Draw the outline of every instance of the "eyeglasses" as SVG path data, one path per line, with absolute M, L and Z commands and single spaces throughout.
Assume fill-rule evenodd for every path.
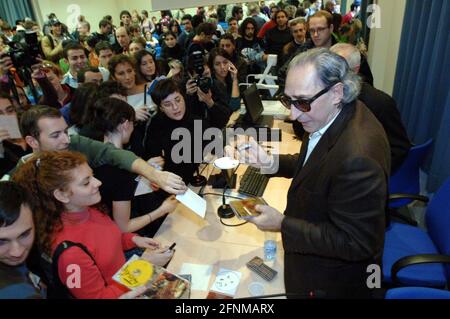
M 328 92 L 332 87 L 338 83 L 338 82 L 328 86 L 316 94 L 316 95 L 309 99 L 299 99 L 293 100 L 287 96 L 283 94 L 280 98 L 280 101 L 286 108 L 290 110 L 292 105 L 300 111 L 304 113 L 309 112 L 311 109 L 311 104 L 317 99 L 321 96 Z
M 330 28 L 326 27 L 319 27 L 316 29 L 309 29 L 309 33 L 311 34 L 315 34 L 317 32 L 319 34 L 323 33 L 326 30 Z
M 168 101 L 163 104 L 161 104 L 161 107 L 165 109 L 173 109 L 176 107 L 174 106 L 179 106 L 182 102 L 183 101 L 183 97 L 180 95 L 176 97 L 175 98 L 174 100 L 170 102 Z

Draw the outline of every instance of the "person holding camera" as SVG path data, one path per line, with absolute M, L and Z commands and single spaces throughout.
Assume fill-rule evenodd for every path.
M 189 57 L 187 67 L 187 77 L 185 86 L 186 100 L 187 104 L 192 106 L 192 113 L 200 117 L 200 118 L 208 120 L 211 126 L 219 128 L 224 128 L 227 123 L 232 112 L 228 107 L 225 94 L 212 85 L 212 80 L 210 68 L 205 62 L 203 55 L 200 51 L 196 51 Z
M 63 76 L 62 72 L 59 66 L 49 61 L 43 61 L 43 62 L 32 67 L 33 70 L 32 77 L 39 85 L 43 94 L 38 102 L 41 104 L 51 106 L 60 109 L 69 103 L 72 99 L 73 93 L 68 85 L 62 84 Z
M 63 34 L 61 22 L 57 18 L 49 20 L 49 24 L 51 28 L 50 33 L 43 37 L 41 41 L 41 47 L 46 59 L 51 61 L 57 64 L 62 57 L 63 59 L 63 41 L 67 39 Z
M 208 63 L 213 75 L 213 84 L 220 92 L 225 92 L 227 104 L 229 108 L 232 112 L 239 110 L 240 106 L 240 95 L 238 81 L 238 70 L 231 61 L 231 57 L 223 48 L 215 48 L 210 53 Z
M 181 177 L 186 184 L 192 181 L 195 172 L 199 165 L 203 160 L 203 148 L 211 140 L 200 141 L 197 135 L 199 131 L 202 137 L 205 131 L 212 126 L 208 118 L 203 118 L 192 112 L 196 105 L 187 104 L 180 87 L 173 79 L 169 78 L 158 81 L 151 95 L 159 110 L 149 125 L 146 133 L 149 137 L 145 142 L 145 153 L 144 158 L 151 158 L 159 156 L 163 156 L 165 164 L 164 169 L 174 173 Z M 173 133 L 181 132 L 180 140 L 171 138 Z M 209 95 L 201 92 L 199 96 L 204 97 Z M 186 143 L 187 139 L 191 142 Z

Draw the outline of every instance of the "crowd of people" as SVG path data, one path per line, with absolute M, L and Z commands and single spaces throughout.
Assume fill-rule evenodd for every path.
M 327 139 L 340 150 L 325 156 L 327 169 L 315 168 L 321 175 L 308 176 L 295 174 L 298 157 L 282 159 L 278 175 L 294 179 L 284 220 L 271 208 L 265 207 L 255 224 L 262 229 L 282 232 L 286 256 L 285 278 L 287 292 L 298 293 L 314 288 L 327 288 L 332 296 L 369 295 L 358 283 L 367 263 L 379 263 L 383 231 L 387 177 L 399 167 L 408 153 L 410 144 L 393 98 L 373 87 L 373 77 L 360 40 L 359 1 L 354 1 L 348 15 L 340 16 L 336 1 L 282 2 L 266 5 L 263 0 L 258 4 L 199 7 L 195 15 L 162 10 L 159 21 L 145 10 L 119 13 L 120 25 L 115 25 L 110 15 L 98 21 L 98 30 L 91 33 L 91 24 L 81 15 L 75 30 L 70 30 L 52 13 L 42 29 L 28 18 L 12 27 L 0 19 L 0 115 L 17 119 L 22 137 L 13 138 L 0 126 L 0 217 L 0 298 L 135 298 L 141 291 L 128 293 L 114 283 L 112 276 L 133 253 L 141 255 L 144 249 L 152 251 L 144 257 L 159 265 L 165 265 L 174 253 L 152 238 L 167 215 L 174 211 L 177 203 L 173 195 L 184 193 L 201 162 L 192 157 L 180 163 L 171 156 L 178 142 L 172 139 L 172 131 L 182 128 L 193 134 L 199 122 L 202 128 L 225 128 L 232 113 L 240 109 L 242 92 L 249 74 L 260 74 L 265 68 L 268 55 L 278 55 L 278 64 L 270 72 L 277 75 L 281 102 L 291 110 L 291 117 L 297 136 L 304 139 L 300 158 L 320 161 L 319 151 L 313 152 L 312 136 L 320 131 L 319 139 L 331 125 L 333 134 L 341 136 Z M 66 286 L 67 265 L 78 264 L 82 269 L 81 288 Z M 135 195 L 139 178 L 150 180 L 153 191 Z M 264 163 L 274 161 L 253 143 L 251 149 Z M 323 95 L 328 95 L 323 112 L 311 105 Z M 368 188 L 367 192 L 356 198 L 350 198 L 355 190 L 350 184 Z M 35 60 L 22 59 L 18 51 L 40 53 Z M 354 168 L 367 172 L 371 179 L 358 180 Z M 338 179 L 346 188 L 333 184 L 334 173 L 352 177 Z M 339 281 L 333 271 L 342 268 L 348 276 Z M 315 273 L 307 281 L 298 279 L 300 273 Z M 38 38 L 37 44 L 27 40 L 31 30 Z M 323 223 L 317 233 L 312 223 Z M 311 211 L 321 212 L 318 216 L 310 216 Z M 298 238 L 304 241 L 300 248 Z

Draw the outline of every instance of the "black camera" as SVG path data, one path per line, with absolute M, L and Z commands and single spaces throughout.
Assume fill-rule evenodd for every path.
M 191 56 L 192 60 L 193 69 L 196 74 L 195 81 L 196 85 L 205 93 L 209 93 L 208 92 L 212 85 L 212 82 L 210 77 L 203 77 L 203 74 L 205 70 L 204 67 L 205 62 L 204 59 L 204 55 L 202 51 L 194 51 Z
M 201 77 L 199 76 L 195 78 L 195 82 L 196 84 L 205 94 L 208 93 L 208 92 L 212 85 L 212 82 L 210 77 Z
M 40 54 L 40 49 L 36 32 L 26 32 L 23 39 L 18 42 L 12 42 L 6 43 L 9 45 L 10 49 L 7 55 L 11 58 L 12 62 L 16 69 L 25 68 L 31 68 L 31 66 L 38 63 L 37 58 Z

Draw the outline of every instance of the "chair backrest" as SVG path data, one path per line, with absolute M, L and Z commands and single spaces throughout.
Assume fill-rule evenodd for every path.
M 402 193 L 411 194 L 419 194 L 420 190 L 419 175 L 420 166 L 421 166 L 430 148 L 433 141 L 432 138 L 423 144 L 413 146 L 410 150 L 405 160 L 395 174 L 390 177 L 389 190 L 390 194 Z M 390 202 L 390 207 L 398 207 L 406 205 L 412 201 L 410 200 L 399 200 Z
M 440 253 L 446 255 L 450 255 L 450 177 L 445 182 L 435 194 L 429 204 L 425 215 L 428 232 L 431 238 L 437 247 Z M 450 280 L 450 265 L 446 265 L 447 278 Z
M 389 289 L 386 294 L 385 299 L 450 299 L 450 291 L 431 288 L 423 287 L 402 287 L 398 288 Z

